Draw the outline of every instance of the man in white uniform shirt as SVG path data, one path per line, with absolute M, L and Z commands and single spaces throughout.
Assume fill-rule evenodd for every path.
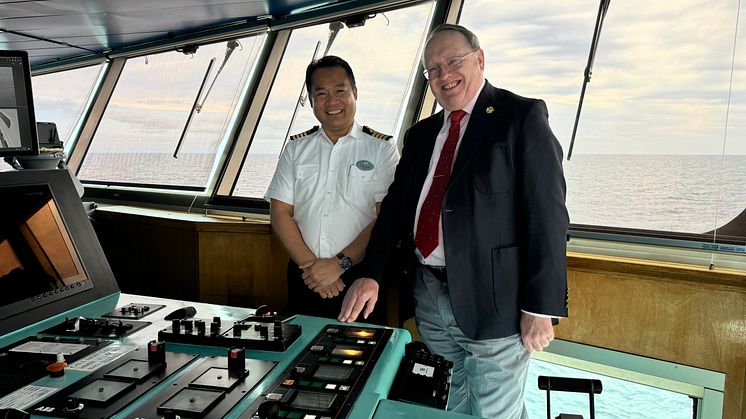
M 281 157 L 265 197 L 270 202 L 272 226 L 290 255 L 288 270 L 288 312 L 336 318 L 343 301 L 346 277 L 354 280 L 357 276 L 355 265 L 362 260 L 379 207 L 392 180 L 399 155 L 394 141 L 388 136 L 358 124 L 355 120 L 357 92 L 354 76 L 348 63 L 336 56 L 326 56 L 309 64 L 306 73 L 306 84 L 314 114 L 322 125 L 291 137 Z

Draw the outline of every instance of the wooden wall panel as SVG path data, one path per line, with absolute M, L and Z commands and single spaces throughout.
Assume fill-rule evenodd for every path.
M 98 212 L 93 224 L 107 259 L 122 292 L 185 300 L 194 300 L 198 299 L 197 256 L 197 233 L 194 229 L 177 228 L 172 225 L 164 225 L 153 222 L 149 219 L 140 217 L 122 217 L 118 214 Z
M 268 304 L 275 310 L 284 310 L 286 306 L 286 276 L 287 255 L 267 221 L 229 219 L 156 210 L 121 207 L 97 209 L 94 224 L 110 265 L 123 292 L 153 296 L 255 308 L 260 304 Z
M 264 233 L 209 232 L 200 234 L 200 266 L 199 270 L 200 284 L 200 301 L 234 306 L 255 307 L 262 304 L 268 304 L 275 310 L 285 310 L 287 304 L 286 269 L 288 257 L 283 247 L 276 236 L 268 231 Z
M 555 329 L 558 338 L 726 373 L 724 418 L 746 418 L 743 406 L 746 365 L 746 273 L 720 270 L 712 271 L 700 268 L 592 256 L 568 255 L 568 278 L 570 290 L 569 317 Z

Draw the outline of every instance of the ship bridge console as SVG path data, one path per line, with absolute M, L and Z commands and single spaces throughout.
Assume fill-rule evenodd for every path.
M 391 412 L 414 412 L 422 417 L 459 416 L 445 412 L 451 364 L 435 355 L 417 362 L 417 371 L 399 371 L 401 365 L 412 369 L 412 364 L 403 361 L 411 336 L 406 330 L 304 316 L 285 316 L 267 307 L 251 309 L 120 293 L 70 176 L 63 170 L 29 170 L 0 173 L 0 281 L 9 285 L 0 298 L 0 410 L 23 417 L 102 418 L 280 418 L 301 419 L 385 417 Z M 418 386 L 405 386 L 415 391 L 397 391 L 400 401 L 388 400 L 392 387 L 415 373 Z

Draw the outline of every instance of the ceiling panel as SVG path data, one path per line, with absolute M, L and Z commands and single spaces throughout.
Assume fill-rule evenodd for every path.
M 257 17 L 270 15 L 276 18 L 331 4 L 343 3 L 348 0 L 284 0 L 278 1 L 256 0 L 55 0 L 15 1 L 0 1 L 0 49 L 21 49 L 29 51 L 33 67 L 53 63 L 59 60 L 94 56 L 126 47 L 147 42 L 169 39 L 174 36 L 187 34 L 206 29 L 219 28 L 224 25 L 254 21 Z

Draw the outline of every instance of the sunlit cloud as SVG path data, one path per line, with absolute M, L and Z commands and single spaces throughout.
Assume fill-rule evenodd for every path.
M 737 3 L 731 0 L 706 2 L 691 0 L 671 4 L 642 1 L 612 2 L 602 31 L 591 81 L 588 86 L 575 151 L 579 153 L 649 153 L 653 149 L 664 154 L 717 154 L 722 150 L 729 86 Z M 542 98 L 548 103 L 553 127 L 564 147 L 568 147 L 598 6 L 596 1 L 534 2 L 534 7 L 526 7 L 525 2 L 501 2 L 499 8 L 487 1 L 468 3 L 462 14 L 462 22 L 476 32 L 486 53 L 487 77 L 495 84 L 523 95 Z M 743 46 L 739 50 L 733 81 L 727 146 L 730 153 L 746 153 L 746 143 L 735 140 L 745 133 L 741 121 L 746 118 L 743 107 L 735 105 L 746 101 L 746 61 Z M 746 41 L 741 30 L 739 43 Z
M 724 147 L 731 154 L 746 153 L 746 142 L 736 140 L 746 136 L 746 39 L 741 29 L 731 87 L 731 65 L 737 6 L 736 0 L 685 0 L 672 4 L 636 0 L 611 3 L 602 34 L 579 125 L 575 153 L 617 153 L 718 154 Z M 479 36 L 487 61 L 486 76 L 493 84 L 522 95 L 544 99 L 549 107 L 551 125 L 564 147 L 568 147 L 598 7 L 596 0 L 534 1 L 529 8 L 525 1 L 467 1 L 462 12 L 462 22 Z M 155 149 L 169 149 L 174 136 L 178 137 L 210 59 L 215 57 L 215 69 L 221 64 L 225 51 L 225 42 L 201 47 L 194 56 L 172 53 L 129 59 L 111 103 L 130 112 L 106 112 L 104 120 L 113 123 L 107 134 L 138 136 L 138 142 Z M 359 88 L 358 121 L 392 135 L 402 98 L 387 93 L 394 91 L 402 92 L 419 60 L 418 53 L 428 10 L 426 6 L 417 10 L 389 12 L 369 20 L 363 28 L 342 29 L 330 52 L 348 60 L 356 74 Z M 251 152 L 278 153 L 303 83 L 304 71 L 318 39 L 324 47 L 328 34 L 328 24 L 295 31 L 290 42 L 304 42 L 299 52 L 285 55 L 283 65 L 292 76 L 274 85 L 271 94 L 276 106 L 266 108 Z M 243 51 L 236 51 L 207 99 L 203 114 L 195 117 L 222 126 L 226 123 L 218 114 L 231 111 L 237 91 L 222 84 L 245 78 L 263 37 L 242 40 Z M 74 83 L 56 84 L 54 95 L 51 86 L 37 88 L 37 101 L 44 109 L 69 109 L 81 102 L 68 99 L 85 95 Z M 299 133 L 317 124 L 309 105 L 300 109 L 289 134 Z M 221 140 L 218 134 L 209 135 L 198 123 L 191 128 L 190 136 L 211 139 L 199 142 L 209 151 Z M 128 142 L 98 137 L 102 149 L 122 149 Z M 55 111 L 48 116 L 74 115 L 78 113 Z M 170 146 L 154 146 L 160 141 Z

